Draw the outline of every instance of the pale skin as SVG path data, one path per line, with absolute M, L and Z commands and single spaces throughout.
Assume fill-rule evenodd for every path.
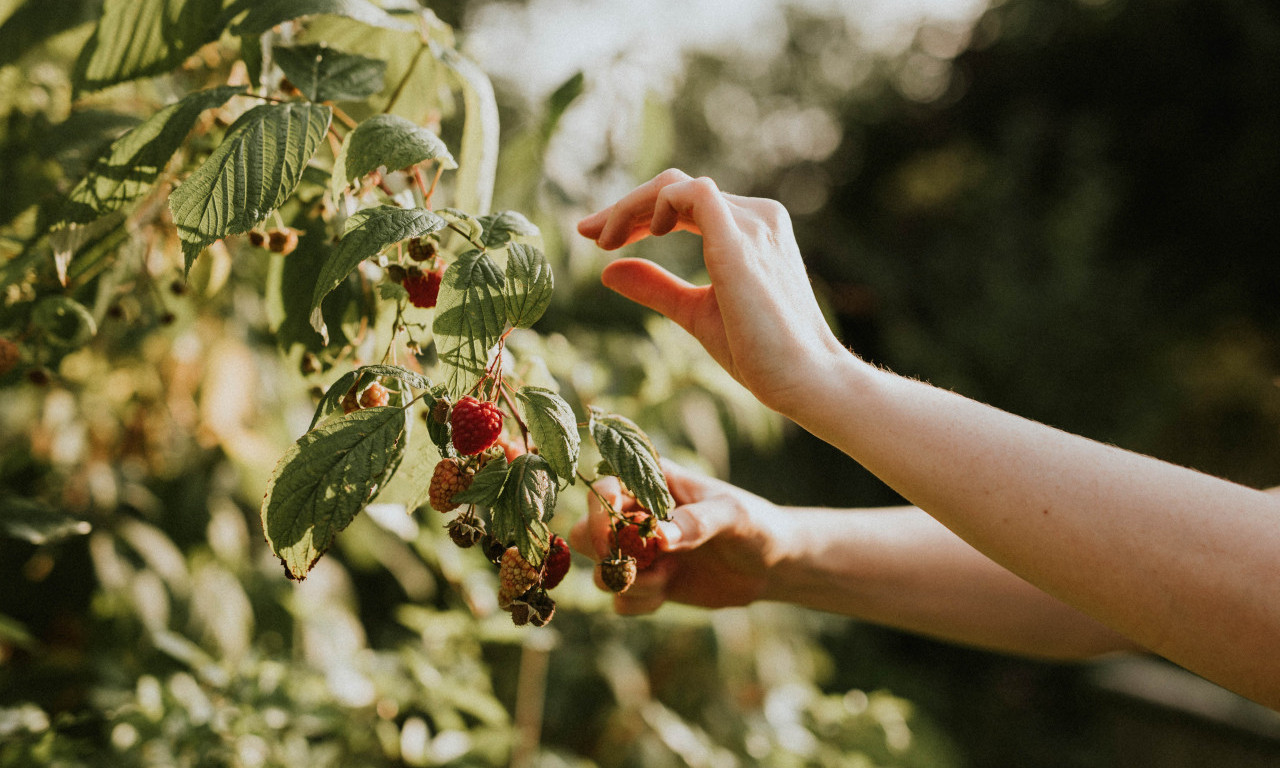
M 858 461 L 916 506 L 881 510 L 823 510 L 778 507 L 743 490 L 670 464 L 664 466 L 677 505 L 664 529 L 666 555 L 615 602 L 620 613 L 651 612 L 667 600 L 714 607 L 777 599 L 964 643 L 1045 658 L 1083 658 L 1116 651 L 1149 650 L 1270 707 L 1280 708 L 1280 538 L 1280 497 L 1047 427 L 869 364 L 838 342 L 819 312 L 785 209 L 774 201 L 724 194 L 712 180 L 666 171 L 578 224 L 579 232 L 607 251 L 681 229 L 701 236 L 709 286 L 691 285 L 650 261 L 625 257 L 608 264 L 601 277 L 607 287 L 672 319 L 699 340 L 716 361 L 765 404 Z M 610 549 L 606 517 L 597 501 L 570 536 L 574 547 L 599 560 Z M 601 482 L 602 496 L 625 506 L 616 484 Z

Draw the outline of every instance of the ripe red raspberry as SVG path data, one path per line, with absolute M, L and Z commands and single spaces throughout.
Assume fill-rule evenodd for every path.
M 375 382 L 364 390 L 359 399 L 360 407 L 365 408 L 379 407 L 386 406 L 389 402 L 390 392 L 381 384 Z
M 499 562 L 499 580 L 498 603 L 500 608 L 509 609 L 513 601 L 522 596 L 539 582 L 540 573 L 520 555 L 517 547 L 513 546 L 505 550 Z
M 656 524 L 656 520 L 647 510 L 639 510 L 623 514 L 625 519 L 614 524 L 615 542 L 618 550 L 624 555 L 634 558 L 637 569 L 643 571 L 650 567 L 661 550 L 661 541 L 665 538 Z
M 429 271 L 425 271 L 413 265 L 407 269 L 403 282 L 403 286 L 409 294 L 410 302 L 415 306 L 421 308 L 432 308 L 436 306 L 440 288 L 445 270 L 444 262 L 439 262 L 438 266 Z
M 607 559 L 599 564 L 601 578 L 606 587 L 615 593 L 623 593 L 634 583 L 637 573 L 636 560 L 632 557 L 624 555 Z
M 431 506 L 442 513 L 451 511 L 461 505 L 451 502 L 453 496 L 470 487 L 474 475 L 464 470 L 461 460 L 450 458 L 445 458 L 438 462 L 433 472 L 429 487 L 429 498 Z
M 473 455 L 484 451 L 496 442 L 502 430 L 503 414 L 496 404 L 489 402 L 482 402 L 471 396 L 464 396 L 453 406 L 450 419 L 453 445 L 461 455 Z
M 541 585 L 544 589 L 552 589 L 561 583 L 570 568 L 571 558 L 569 547 L 562 537 L 552 534 L 550 542 L 550 547 L 544 567 Z

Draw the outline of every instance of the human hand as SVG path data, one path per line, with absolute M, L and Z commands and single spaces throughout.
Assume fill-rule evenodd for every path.
M 650 568 L 639 572 L 633 586 L 615 597 L 615 608 L 619 614 L 640 614 L 654 611 L 667 600 L 710 608 L 743 605 L 763 596 L 767 588 L 770 569 L 777 561 L 780 550 L 782 517 L 772 503 L 724 482 L 697 474 L 664 460 L 661 464 L 676 503 L 669 520 L 661 523 L 660 552 Z M 613 547 L 611 518 L 602 503 L 592 494 L 588 496 L 588 514 L 574 525 L 570 535 L 570 546 L 597 562 L 609 556 Z M 615 477 L 604 477 L 593 486 L 618 514 L 639 508 L 634 499 L 624 493 Z M 597 567 L 596 586 L 604 587 Z
M 825 363 L 848 354 L 826 323 L 813 294 L 786 210 L 776 201 L 725 194 L 708 178 L 693 179 L 679 170 L 668 170 L 624 196 L 615 204 L 581 220 L 577 230 L 606 250 L 613 250 L 647 237 L 682 230 L 702 235 L 704 260 L 712 284 L 696 287 L 646 259 L 626 258 L 612 262 L 601 272 L 604 284 L 622 295 L 667 316 L 697 338 L 717 362 L 765 404 L 784 413 L 789 402 L 812 387 Z

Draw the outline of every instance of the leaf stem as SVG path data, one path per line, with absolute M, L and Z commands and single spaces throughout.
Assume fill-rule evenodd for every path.
M 350 129 L 355 129 L 358 125 L 356 121 L 354 120 L 341 109 L 334 105 L 330 104 L 333 114 Z

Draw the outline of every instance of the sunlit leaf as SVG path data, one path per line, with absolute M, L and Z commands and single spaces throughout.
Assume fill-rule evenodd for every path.
M 473 477 L 471 485 L 465 490 L 454 495 L 451 500 L 455 503 L 464 504 L 474 504 L 489 507 L 496 503 L 501 494 L 508 476 L 510 467 L 504 454 L 488 461 Z
M 482 374 L 486 366 L 489 350 L 498 340 L 506 325 L 502 291 L 505 280 L 497 266 L 487 254 L 479 251 L 470 251 L 460 256 L 447 270 L 443 278 L 433 328 L 441 361 L 451 368 L 447 382 L 450 390 L 456 394 L 464 373 Z
M 280 558 L 290 578 L 303 579 L 321 555 L 328 549 L 337 533 L 344 529 L 372 498 L 405 448 L 406 412 L 398 407 L 376 407 L 355 411 L 305 434 L 281 458 L 269 483 L 261 512 L 263 528 L 272 551 Z
M 97 18 L 98 3 L 93 0 L 27 0 L 0 24 L 0 67 L 15 62 L 31 49 L 65 31 Z
M 71 192 L 61 218 L 53 227 L 65 224 L 84 224 L 123 207 L 145 195 L 178 149 L 203 111 L 223 105 L 233 95 L 247 91 L 243 86 L 226 86 L 193 93 L 164 108 L 114 141 L 109 148 L 93 165 L 88 174 Z
M 344 171 L 347 181 L 353 181 L 384 166 L 390 170 L 402 169 L 427 160 L 437 159 L 447 168 L 456 167 L 456 163 L 442 140 L 431 131 L 399 116 L 382 114 L 373 116 L 361 123 L 352 131 L 345 158 Z
M 102 15 L 94 34 L 77 63 L 75 77 L 77 89 L 97 89 L 136 78 L 167 72 L 181 63 L 203 45 L 218 39 L 221 29 L 216 23 L 222 7 L 222 0 L 104 0 Z
M 456 207 L 482 215 L 488 212 L 491 205 L 496 174 L 499 145 L 499 113 L 491 82 L 480 68 L 451 49 L 445 49 L 433 45 L 432 51 L 457 77 L 461 86 L 465 118 L 458 162 L 459 168 L 456 181 L 456 191 L 453 201 Z
M 328 128 L 332 113 L 330 107 L 299 103 L 260 105 L 246 113 L 230 127 L 222 142 L 202 165 L 171 194 L 170 207 L 181 238 L 187 269 L 205 246 L 227 235 L 245 232 L 259 223 L 291 194 L 300 180 L 305 167 L 315 153 Z
M 326 391 L 317 405 L 309 430 L 314 428 L 324 417 L 339 410 L 342 398 L 354 386 L 361 381 L 368 381 L 372 379 L 394 379 L 402 382 L 413 388 L 428 390 L 434 386 L 427 377 L 399 366 L 378 364 L 363 366 L 347 372 L 338 378 Z
M 517 397 L 525 405 L 523 412 L 534 441 L 542 455 L 559 478 L 571 484 L 575 482 L 580 450 L 580 438 L 575 415 L 567 402 L 552 390 L 534 386 L 526 386 L 517 391 Z
M 514 238 L 535 238 L 540 236 L 540 230 L 522 214 L 516 211 L 505 210 L 479 217 L 478 221 L 482 228 L 483 234 L 482 243 L 489 249 L 501 248 Z
M 491 533 L 500 541 L 516 546 L 523 558 L 536 568 L 540 568 L 549 549 L 550 533 L 547 523 L 554 513 L 558 495 L 558 487 L 547 460 L 536 454 L 522 454 L 511 463 L 502 492 L 493 505 Z
M 589 431 L 604 460 L 608 462 L 627 489 L 635 496 L 640 505 L 661 519 L 665 519 L 674 502 L 659 464 L 659 457 L 649 438 L 634 422 L 620 415 L 609 413 L 592 405 L 590 409 Z
M 514 327 L 529 328 L 541 317 L 551 302 L 554 286 L 550 263 L 539 249 L 519 243 L 513 243 L 509 245 L 504 295 L 507 319 Z
M 313 327 L 327 339 L 327 330 L 320 309 L 325 296 L 347 278 L 363 260 L 375 255 L 387 246 L 410 238 L 424 236 L 445 227 L 445 221 L 431 211 L 424 209 L 408 209 L 385 205 L 359 210 L 347 219 L 343 237 L 320 270 L 311 302 L 311 320 Z
M 413 25 L 395 18 L 368 0 L 237 0 L 228 10 L 224 17 L 233 16 L 247 8 L 248 12 L 233 28 L 233 32 L 240 35 L 260 35 L 280 23 L 301 17 L 324 14 L 342 16 L 370 26 L 413 31 Z
M 320 45 L 278 46 L 274 49 L 275 60 L 291 83 L 310 101 L 326 101 L 359 100 L 382 90 L 386 61 L 343 52 Z

